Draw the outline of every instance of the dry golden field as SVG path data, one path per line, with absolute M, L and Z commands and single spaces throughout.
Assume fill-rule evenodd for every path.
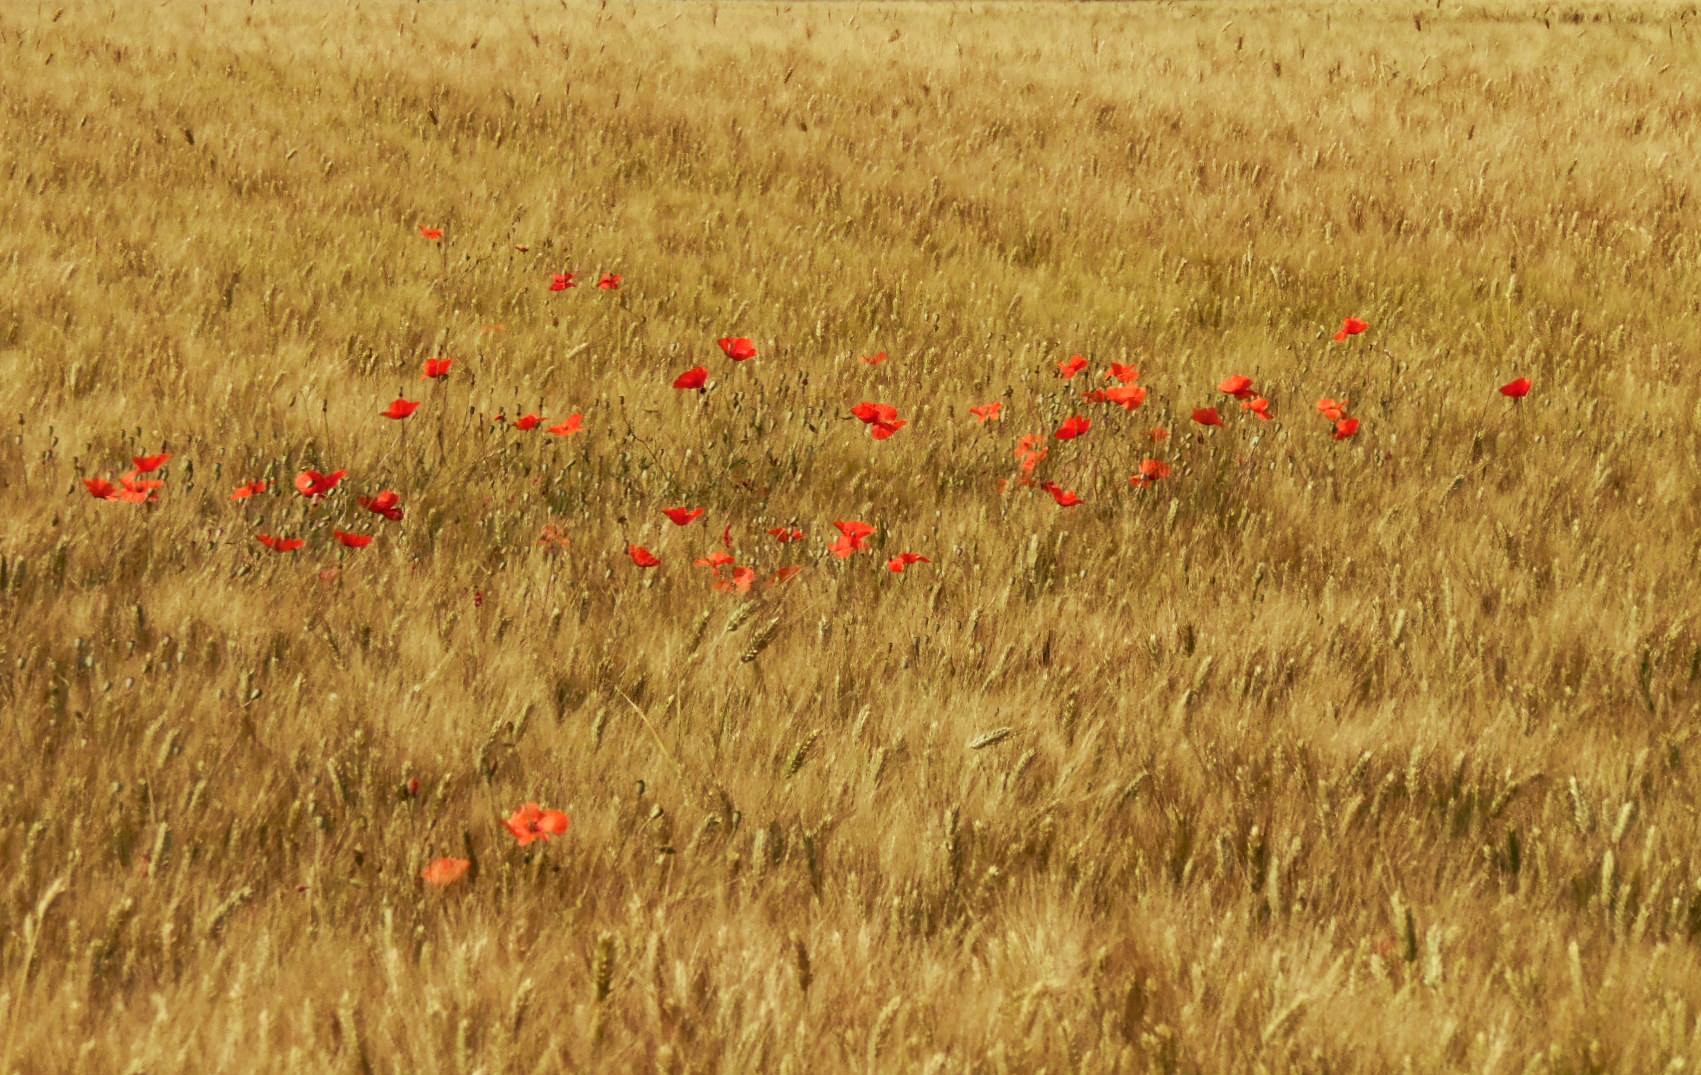
M 5 749 L 0 764 L 0 1075 L 69 1072 L 1664 1072 L 1701 1060 L 1701 21 L 1692 5 L 1262 4 L 208 3 L 0 5 L 0 598 Z M 503 821 L 527 802 L 570 815 L 567 832 L 522 845 Z M 1114 363 L 1138 367 L 1143 407 L 1088 401 Z M 158 452 L 171 456 L 126 500 L 91 496 Z M 907 423 L 883 440 L 851 410 L 885 402 Z M 1218 390 L 1231 374 L 1252 378 L 1272 421 Z M 835 556 L 836 521 L 872 525 L 865 549 Z M 1337 440 L 1322 399 L 1348 400 L 1358 434 Z M 348 472 L 324 497 L 297 492 L 304 471 Z M 758 353 L 735 363 L 716 342 L 738 336 Z M 395 491 L 394 521 L 360 502 Z M 1147 458 L 1171 472 L 1131 486 Z M 706 392 L 672 387 L 701 365 Z M 705 510 L 682 528 L 662 508 Z

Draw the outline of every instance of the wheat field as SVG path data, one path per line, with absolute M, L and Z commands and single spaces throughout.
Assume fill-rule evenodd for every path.
M 0 6 L 0 596 L 7 745 L 0 775 L 0 1072 L 1655 1072 L 1701 1062 L 1701 623 L 1701 21 L 1693 4 L 1174 3 L 1124 4 L 76 2 Z M 1248 377 L 1269 421 L 1222 389 Z M 1122 375 L 1144 403 L 1096 401 Z M 1356 434 L 1317 410 L 1342 401 Z

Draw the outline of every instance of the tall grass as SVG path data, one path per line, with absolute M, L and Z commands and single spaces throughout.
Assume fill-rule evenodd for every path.
M 1701 855 L 1696 851 L 1701 348 L 1701 30 L 1692 5 L 1492 5 L 193 4 L 0 6 L 0 600 L 7 749 L 0 757 L 0 1071 L 1657 1071 L 1701 1060 Z M 1067 510 L 1021 482 L 1013 446 L 1079 412 L 1095 424 L 1037 468 L 1086 501 Z M 81 483 L 169 450 L 158 504 L 99 502 Z M 739 562 L 797 578 L 733 595 L 695 567 L 729 525 Z M 1134 414 L 1079 401 L 1109 361 L 1138 365 L 1152 398 Z M 1267 425 L 1228 403 L 1218 431 L 1187 420 L 1241 372 L 1274 402 Z M 569 812 L 569 834 L 522 850 L 500 820 L 527 801 Z M 863 399 L 893 403 L 911 424 L 879 443 L 848 412 Z M 870 549 L 843 560 L 825 552 L 839 519 L 877 525 Z M 515 431 L 523 413 L 586 416 L 581 436 Z M 1336 442 L 1313 402 L 1349 398 L 1361 432 Z M 302 468 L 350 472 L 319 504 L 290 490 Z M 476 862 L 466 882 L 436 890 L 419 874 L 444 855 Z M 355 500 L 398 490 L 406 519 L 381 521 Z M 1152 489 L 1127 484 L 1148 455 L 1175 465 Z M 714 344 L 749 335 L 761 353 L 735 366 Z M 703 395 L 668 385 L 698 363 L 714 376 Z M 378 534 L 370 549 L 342 551 L 334 527 Z M 397 395 L 424 403 L 402 423 L 377 417 Z M 306 538 L 290 555 L 260 547 L 259 531 Z M 1348 314 L 1373 327 L 1343 344 L 1329 336 Z M 455 359 L 444 382 L 418 379 L 429 357 Z M 1536 387 L 1516 404 L 1494 390 L 1521 375 Z M 883 562 L 903 550 L 932 558 L 896 575 Z M 1055 371 L 1074 352 L 1094 363 L 1074 382 Z M 236 504 L 230 490 L 258 478 L 274 489 Z M 705 507 L 686 529 L 659 509 Z M 966 408 L 1006 403 L 985 427 Z

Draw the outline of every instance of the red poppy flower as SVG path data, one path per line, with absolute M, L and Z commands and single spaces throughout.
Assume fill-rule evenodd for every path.
M 706 509 L 692 509 L 680 507 L 662 509 L 664 514 L 674 523 L 679 526 L 687 525 L 704 514 Z
M 340 530 L 333 530 L 334 536 L 338 542 L 347 547 L 357 549 L 361 549 L 370 545 L 374 536 L 357 534 Z
M 931 563 L 930 559 L 923 555 L 911 552 L 902 552 L 888 561 L 888 569 L 894 573 L 903 573 L 907 567 L 917 563 Z
M 693 566 L 701 566 L 716 569 L 734 563 L 735 559 L 730 553 L 723 551 L 717 551 L 704 558 L 693 561 Z
M 262 533 L 256 536 L 258 541 L 269 548 L 280 553 L 294 551 L 301 548 L 305 545 L 305 540 L 300 538 L 285 538 Z
M 1170 433 L 1167 428 L 1157 427 L 1149 431 L 1149 437 L 1155 442 L 1161 442 L 1166 440 L 1170 437 Z
M 1147 458 L 1141 462 L 1138 472 L 1130 478 L 1130 483 L 1137 488 L 1143 488 L 1171 475 L 1172 469 L 1171 464 L 1152 458 Z
M 1089 420 L 1081 416 L 1077 415 L 1067 419 L 1054 435 L 1057 440 L 1069 440 L 1074 439 L 1086 433 L 1090 428 L 1091 424 Z
M 1215 409 L 1209 408 L 1201 408 L 1192 411 L 1192 419 L 1195 423 L 1206 426 L 1221 426 L 1223 422 L 1221 417 Z
M 621 274 L 605 273 L 597 281 L 596 287 L 601 290 L 610 291 L 619 289 L 622 279 Z
M 453 363 L 454 359 L 428 359 L 424 361 L 422 379 L 439 379 L 447 376 Z
M 428 885 L 435 887 L 447 887 L 459 883 L 467 877 L 471 866 L 471 861 L 467 859 L 445 857 L 434 860 L 422 871 L 421 878 Z
M 141 474 L 150 473 L 158 469 L 172 458 L 171 453 L 161 453 L 157 455 L 132 457 L 132 461 L 135 467 L 135 474 Z
M 1270 401 L 1265 397 L 1256 397 L 1242 403 L 1242 409 L 1251 412 L 1261 420 L 1270 421 L 1274 417 L 1269 413 Z
M 534 413 L 529 413 L 514 421 L 513 424 L 514 428 L 523 431 L 532 431 L 538 428 L 542 424 L 543 420 L 540 416 Z
M 395 420 L 405 419 L 413 414 L 421 404 L 413 402 L 398 398 L 389 407 L 386 411 L 381 412 L 381 416 Z
M 739 362 L 746 361 L 756 356 L 757 352 L 752 339 L 739 337 L 741 338 L 720 338 L 717 342 L 725 354 L 734 361 Z
M 720 592 L 743 594 L 748 594 L 759 577 L 755 569 L 747 566 L 733 568 L 728 578 L 717 578 L 714 584 L 714 589 Z
M 514 835 L 521 846 L 527 846 L 536 840 L 546 840 L 565 833 L 570 822 L 566 814 L 560 811 L 542 809 L 536 802 L 525 804 L 503 821 L 503 825 Z
M 834 524 L 842 536 L 829 545 L 829 549 L 836 558 L 847 558 L 855 552 L 863 548 L 869 538 L 876 532 L 876 528 L 867 523 L 855 521 L 839 521 Z
M 1334 334 L 1333 339 L 1337 342 L 1344 342 L 1348 337 L 1364 333 L 1369 327 L 1368 322 L 1354 317 L 1347 317 L 1344 321 L 1342 328 Z
M 1360 424 L 1357 418 L 1344 418 L 1336 422 L 1333 434 L 1333 438 L 1338 441 L 1347 439 L 1353 436 L 1358 432 Z
M 428 240 L 437 241 L 442 239 L 444 234 L 443 229 L 430 227 L 421 226 L 418 231 L 422 237 Z
M 876 440 L 887 439 L 908 424 L 907 420 L 899 419 L 896 408 L 888 404 L 864 402 L 852 408 L 852 413 L 869 426 L 871 436 Z
M 859 361 L 863 364 L 871 366 L 876 366 L 885 363 L 888 358 L 887 353 L 882 351 L 873 355 L 859 357 Z
M 327 474 L 312 470 L 305 470 L 295 478 L 294 485 L 300 494 L 313 499 L 321 498 L 333 490 L 346 475 L 346 469 Z
M 1134 383 L 1140 376 L 1140 372 L 1136 367 L 1119 363 L 1112 363 L 1104 375 L 1105 379 L 1114 379 L 1125 385 Z
M 694 389 L 703 390 L 708 379 L 708 373 L 705 367 L 699 366 L 682 373 L 673 383 L 674 388 L 684 390 Z
M 252 497 L 267 490 L 270 484 L 263 480 L 250 482 L 233 491 L 230 497 L 231 501 L 241 501 Z
M 1021 438 L 1015 451 L 1016 458 L 1020 461 L 1022 470 L 1027 473 L 1031 473 L 1049 452 L 1042 446 L 1046 443 L 1042 434 L 1027 434 Z
M 992 402 L 986 404 L 971 406 L 968 411 L 982 424 L 1001 418 L 1003 402 Z
M 1058 373 L 1065 379 L 1071 379 L 1088 367 L 1087 359 L 1079 355 L 1072 355 L 1070 358 L 1057 364 Z
M 1055 482 L 1047 482 L 1040 487 L 1050 494 L 1059 506 L 1066 507 L 1077 505 L 1084 502 L 1072 491 L 1065 490 Z
M 1346 417 L 1346 411 L 1349 404 L 1346 400 L 1337 400 L 1325 398 L 1318 401 L 1316 408 L 1319 413 L 1332 422 L 1338 422 Z
M 574 273 L 568 272 L 556 274 L 552 277 L 550 288 L 551 292 L 561 292 L 578 286 L 574 279 Z
M 803 540 L 806 535 L 802 529 L 781 527 L 769 528 L 767 532 L 781 544 Z
M 1219 385 L 1219 390 L 1240 400 L 1246 400 L 1254 396 L 1253 383 L 1251 379 L 1242 375 L 1233 375 L 1223 380 Z
M 1119 384 L 1110 388 L 1097 390 L 1087 393 L 1086 398 L 1090 401 L 1116 404 L 1131 412 L 1142 406 L 1148 397 L 1148 391 L 1145 387 L 1135 384 Z
M 383 491 L 373 497 L 359 497 L 358 502 L 370 511 L 392 521 L 401 521 L 405 515 L 400 505 L 400 495 L 393 491 Z
M 1531 382 L 1526 378 L 1520 378 L 1500 387 L 1498 391 L 1503 395 L 1513 399 L 1521 399 L 1528 394 L 1532 386 Z
M 563 437 L 582 432 L 583 426 L 583 413 L 574 413 L 561 423 L 548 428 L 546 432 L 559 437 Z
M 97 478 L 83 479 L 85 485 L 92 497 L 101 500 L 114 500 L 118 498 L 119 487 L 108 480 Z
M 628 554 L 634 564 L 641 568 L 651 568 L 659 565 L 662 561 L 646 548 L 638 545 L 628 544 L 627 549 Z

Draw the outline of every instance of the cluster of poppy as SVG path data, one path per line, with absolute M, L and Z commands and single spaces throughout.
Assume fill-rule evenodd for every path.
M 97 499 L 142 503 L 156 500 L 164 481 L 148 477 L 171 459 L 171 453 L 133 457 L 134 470 L 116 483 L 103 478 L 83 479 L 89 493 Z M 710 569 L 716 591 L 748 594 L 762 578 L 755 566 L 737 563 L 730 522 L 721 533 L 722 548 L 692 563 Z M 1150 398 L 1136 367 L 1112 362 L 1102 377 L 1111 384 L 1084 392 L 1083 401 L 1137 410 Z M 564 813 L 527 802 L 502 822 L 522 847 L 566 833 L 569 821 Z M 888 440 L 909 424 L 892 404 L 864 401 L 851 408 L 851 415 L 864 423 L 875 441 Z M 1237 374 L 1220 381 L 1218 390 L 1241 403 L 1241 409 L 1262 421 L 1272 421 L 1271 400 L 1258 393 L 1251 378 Z M 867 547 L 878 528 L 864 521 L 836 520 L 837 537 L 826 546 L 833 557 L 846 560 Z M 1031 432 L 1020 437 L 1015 452 L 1021 486 L 1034 486 L 1033 473 L 1049 454 L 1048 437 Z M 321 501 L 337 489 L 349 472 L 304 470 L 293 481 L 296 492 L 313 503 Z M 465 880 L 474 866 L 470 859 L 439 858 L 426 867 L 421 877 L 427 884 L 443 887 Z M 1346 400 L 1320 399 L 1316 411 L 1331 422 L 1334 440 L 1345 440 L 1357 434 L 1360 422 L 1348 414 Z M 384 489 L 374 495 L 356 497 L 361 508 L 397 523 L 405 517 L 399 492 Z M 1174 473 L 1170 462 L 1148 456 L 1128 479 L 1135 488 L 1146 489 Z M 1049 438 L 1064 443 L 1086 436 L 1094 427 L 1091 418 L 1071 413 Z M 733 363 L 744 363 L 758 356 L 755 344 L 746 337 L 723 337 L 716 343 Z M 294 552 L 306 546 L 305 538 L 259 533 L 256 540 L 278 553 Z M 707 391 L 708 368 L 698 365 L 673 380 L 676 389 Z M 422 402 L 398 398 L 378 414 L 388 420 L 405 421 L 418 412 Z M 627 556 L 640 570 L 660 567 L 662 558 L 641 544 L 627 543 Z M 1062 508 L 1084 503 L 1078 494 L 1053 480 L 1038 485 Z M 660 510 L 677 527 L 689 526 L 707 514 L 703 508 L 680 506 Z M 450 357 L 425 360 L 421 379 L 439 381 L 449 376 L 455 362 Z M 1071 381 L 1091 368 L 1088 359 L 1074 354 L 1057 365 L 1059 377 Z M 903 550 L 886 561 L 890 573 L 932 561 L 921 553 Z M 982 426 L 1002 419 L 1003 403 L 992 402 L 967 408 Z M 767 532 L 780 546 L 803 541 L 807 532 L 793 525 L 768 528 Z M 547 430 L 560 438 L 583 432 L 583 413 L 575 413 Z M 270 483 L 259 479 L 240 485 L 229 497 L 240 503 L 268 491 Z M 1222 427 L 1223 417 L 1214 406 L 1193 410 L 1192 421 L 1202 427 Z M 365 548 L 373 536 L 334 529 L 335 541 L 350 549 Z M 1349 317 L 1333 339 L 1343 342 L 1369 329 L 1366 321 Z M 1521 378 L 1500 387 L 1500 393 L 1517 401 L 1530 393 L 1531 381 Z M 805 569 L 799 564 L 773 570 L 766 583 L 770 587 L 789 581 Z M 555 526 L 546 526 L 540 545 L 567 549 L 571 543 Z M 531 412 L 510 423 L 521 432 L 542 428 L 546 418 Z M 551 290 L 574 288 L 572 273 L 556 275 Z M 608 273 L 596 285 L 609 291 L 619 287 L 620 276 Z M 1156 445 L 1169 440 L 1169 430 L 1155 427 L 1148 434 Z M 889 358 L 884 351 L 859 360 L 873 367 Z M 441 229 L 420 228 L 422 237 L 440 241 Z
M 502 821 L 503 826 L 511 833 L 522 848 L 538 841 L 546 842 L 556 836 L 565 834 L 569 826 L 568 816 L 563 811 L 543 809 L 536 801 L 523 805 Z M 473 864 L 470 858 L 443 857 L 433 860 L 421 873 L 422 881 L 434 887 L 449 887 L 470 878 Z
M 164 485 L 163 480 L 142 477 L 156 471 L 171 459 L 171 452 L 149 456 L 132 457 L 133 470 L 127 475 L 122 476 L 116 484 L 105 478 L 82 479 L 88 491 L 95 499 L 133 503 L 147 503 L 158 499 L 158 492 Z

